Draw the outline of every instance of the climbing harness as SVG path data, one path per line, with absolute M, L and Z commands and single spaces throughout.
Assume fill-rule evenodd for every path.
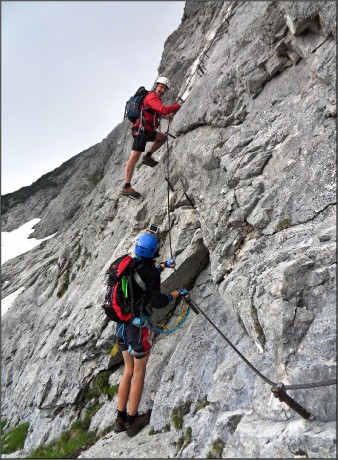
M 168 335 L 172 333 L 177 331 L 181 327 L 182 327 L 186 320 L 190 312 L 190 308 L 188 300 L 184 298 L 185 306 L 182 310 L 181 314 L 177 320 L 174 326 L 169 330 L 164 324 L 156 324 L 149 316 L 145 321 L 141 321 L 141 318 L 135 317 L 132 321 L 133 324 L 141 329 L 144 327 L 148 327 L 148 329 L 150 325 L 156 332 L 161 334 Z M 110 355 L 114 357 L 117 353 L 119 349 L 120 344 L 120 340 L 118 337 L 110 353 Z M 130 353 L 135 355 L 135 353 Z
M 304 418 L 310 421 L 314 419 L 314 415 L 309 412 L 286 393 L 286 390 L 292 390 L 314 388 L 333 385 L 336 385 L 336 379 L 328 380 L 320 382 L 304 384 L 289 385 L 285 385 L 282 383 L 276 383 L 266 377 L 256 368 L 250 362 L 232 343 L 216 325 L 196 303 L 189 293 L 184 298 L 185 302 L 190 306 L 193 311 L 197 314 L 201 313 L 204 318 L 209 322 L 228 344 L 238 355 L 263 381 L 271 386 L 271 390 L 274 396 L 280 401 L 285 403 L 292 409 Z M 170 190 L 173 191 L 173 188 L 170 182 L 169 146 L 169 142 L 167 137 L 167 177 L 165 178 L 167 182 L 167 199 L 168 231 L 168 235 L 171 259 L 173 255 L 171 236 L 171 228 L 170 209 L 169 205 L 170 201 Z M 180 280 L 175 267 L 174 268 L 174 272 L 178 283 L 181 289 L 182 287 Z M 168 125 L 168 130 L 169 132 L 170 119 Z

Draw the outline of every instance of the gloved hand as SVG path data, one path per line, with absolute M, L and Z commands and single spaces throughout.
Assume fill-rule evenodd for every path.
M 176 264 L 174 259 L 172 258 L 171 258 L 166 261 L 164 263 L 167 268 L 173 268 Z
M 178 289 L 179 295 L 182 296 L 186 296 L 188 294 L 188 290 L 184 289 Z

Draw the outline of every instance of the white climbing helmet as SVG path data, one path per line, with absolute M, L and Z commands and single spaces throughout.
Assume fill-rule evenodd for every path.
M 164 85 L 168 88 L 169 91 L 170 87 L 170 82 L 168 78 L 164 77 L 161 77 L 157 78 L 157 79 L 155 83 L 157 84 L 161 84 L 160 83 Z

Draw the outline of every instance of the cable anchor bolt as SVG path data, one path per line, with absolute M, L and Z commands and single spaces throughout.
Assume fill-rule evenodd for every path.
M 199 311 L 196 305 L 188 294 L 184 296 L 184 300 L 190 307 L 194 312 L 194 313 L 198 315 L 199 313 Z
M 176 136 L 175 136 L 171 134 L 167 131 L 166 133 L 165 131 L 165 134 L 170 136 L 171 138 L 176 139 Z
M 298 403 L 286 393 L 284 384 L 283 383 L 279 383 L 277 384 L 271 388 L 271 390 L 274 396 L 279 399 L 279 401 L 283 402 L 286 404 L 305 419 L 309 421 L 311 421 L 314 419 L 314 415 L 309 412 Z
M 165 177 L 165 179 L 168 183 L 169 187 L 172 192 L 175 192 L 175 190 L 170 182 L 168 177 Z

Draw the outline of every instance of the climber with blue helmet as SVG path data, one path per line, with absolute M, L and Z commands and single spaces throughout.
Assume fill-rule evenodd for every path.
M 138 415 L 138 409 L 142 394 L 146 367 L 154 337 L 152 326 L 149 320 L 153 308 L 160 309 L 165 307 L 176 298 L 186 296 L 189 292 L 185 289 L 178 289 L 166 294 L 161 293 L 161 286 L 160 274 L 166 268 L 175 268 L 175 259 L 170 259 L 155 266 L 155 258 L 159 256 L 159 240 L 152 231 L 146 231 L 137 238 L 134 250 L 134 257 L 139 263 L 136 274 L 132 280 L 132 290 L 135 304 L 134 317 L 132 321 L 117 324 L 116 337 L 120 340 L 124 362 L 124 370 L 119 384 L 117 408 L 117 416 L 112 427 L 116 433 L 126 431 L 128 436 L 134 436 L 149 423 L 151 411 Z M 139 299 L 143 299 L 140 305 Z

